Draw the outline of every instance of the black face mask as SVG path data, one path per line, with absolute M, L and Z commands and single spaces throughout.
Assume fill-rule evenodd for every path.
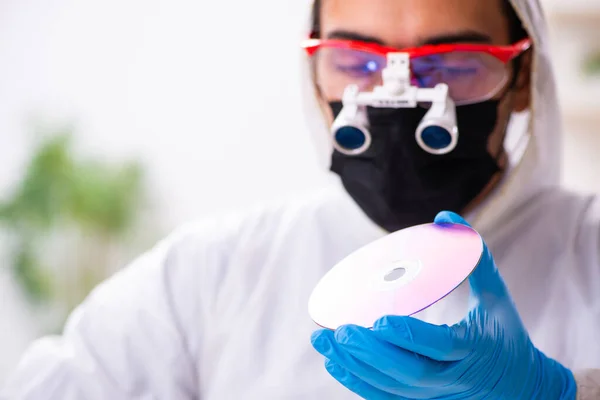
M 410 226 L 432 222 L 437 213 L 444 210 L 460 213 L 483 189 L 500 169 L 496 159 L 487 151 L 488 140 L 496 125 L 498 118 L 499 101 L 489 101 L 477 104 L 457 107 L 457 124 L 459 131 L 458 145 L 451 153 L 444 155 L 432 155 L 421 149 L 415 139 L 415 133 L 419 124 L 427 112 L 425 108 L 397 109 L 367 108 L 367 112 L 372 140 L 371 146 L 363 155 L 349 156 L 333 151 L 331 169 L 340 176 L 345 188 L 370 219 L 386 230 L 392 232 Z M 330 106 L 335 117 L 342 111 L 342 102 L 333 102 Z

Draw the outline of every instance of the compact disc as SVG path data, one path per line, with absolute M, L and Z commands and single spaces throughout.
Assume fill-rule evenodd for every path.
M 408 228 L 388 235 L 359 249 L 334 266 L 321 280 L 314 289 L 309 300 L 309 313 L 314 322 L 325 328 L 335 329 L 342 325 L 351 324 L 370 328 L 377 319 L 388 315 L 409 316 L 421 311 L 442 299 L 450 293 L 469 277 L 479 262 L 483 251 L 483 241 L 476 231 L 466 226 L 457 224 L 426 224 Z

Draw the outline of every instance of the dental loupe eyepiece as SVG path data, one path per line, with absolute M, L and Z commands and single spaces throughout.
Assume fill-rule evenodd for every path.
M 439 92 L 437 101 L 432 101 L 431 107 L 419 125 L 415 133 L 415 138 L 419 146 L 430 154 L 439 155 L 447 154 L 453 151 L 457 147 L 459 137 L 456 116 L 455 104 L 448 95 L 448 88 L 446 84 L 441 84 L 432 89 Z
M 370 148 L 372 139 L 369 129 L 369 123 L 365 107 L 386 108 L 416 108 L 420 102 L 432 105 L 419 125 L 415 133 L 415 138 L 419 146 L 425 151 L 431 154 L 440 155 L 452 152 L 458 144 L 459 133 L 457 128 L 455 104 L 449 95 L 447 84 L 439 84 L 433 88 L 419 88 L 410 84 L 410 73 L 409 56 L 405 53 L 389 53 L 388 58 L 388 64 L 382 73 L 383 84 L 374 88 L 372 92 L 360 92 L 356 85 L 351 85 L 346 88 L 342 100 L 343 106 L 342 110 L 333 122 L 331 131 L 334 148 L 342 154 L 351 155 L 360 155 Z
M 371 145 L 371 135 L 368 128 L 368 122 L 365 107 L 361 107 L 354 104 L 354 97 L 359 94 L 359 88 L 355 85 L 350 85 L 346 90 L 344 96 L 344 106 L 332 126 L 333 146 L 339 152 L 346 155 L 358 155 L 364 153 Z

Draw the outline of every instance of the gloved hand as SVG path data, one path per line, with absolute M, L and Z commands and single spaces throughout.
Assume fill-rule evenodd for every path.
M 344 386 L 366 399 L 511 399 L 530 400 L 576 399 L 576 384 L 571 371 L 546 356 L 533 345 L 486 245 L 482 259 L 469 279 L 471 293 L 479 303 L 461 323 L 450 327 L 432 325 L 410 317 L 388 316 L 376 321 L 372 330 L 354 326 L 344 326 L 335 331 L 320 330 L 311 335 L 314 348 L 326 358 L 325 366 L 329 373 Z M 436 217 L 435 222 L 468 224 L 456 214 L 443 212 Z

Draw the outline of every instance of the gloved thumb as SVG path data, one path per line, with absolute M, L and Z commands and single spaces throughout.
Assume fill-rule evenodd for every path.
M 447 211 L 443 211 L 438 213 L 434 221 L 437 224 L 445 224 L 450 223 L 459 224 L 471 227 L 471 225 L 459 215 L 453 212 Z
M 483 252 L 479 262 L 476 268 L 469 278 L 471 293 L 482 305 L 493 305 L 489 302 L 496 302 L 500 299 L 503 299 L 508 296 L 505 284 L 497 269 L 493 258 L 485 242 L 483 242 Z M 455 213 L 447 211 L 443 211 L 437 215 L 434 221 L 437 224 L 451 223 L 464 225 L 470 227 L 472 226 L 459 215 Z

